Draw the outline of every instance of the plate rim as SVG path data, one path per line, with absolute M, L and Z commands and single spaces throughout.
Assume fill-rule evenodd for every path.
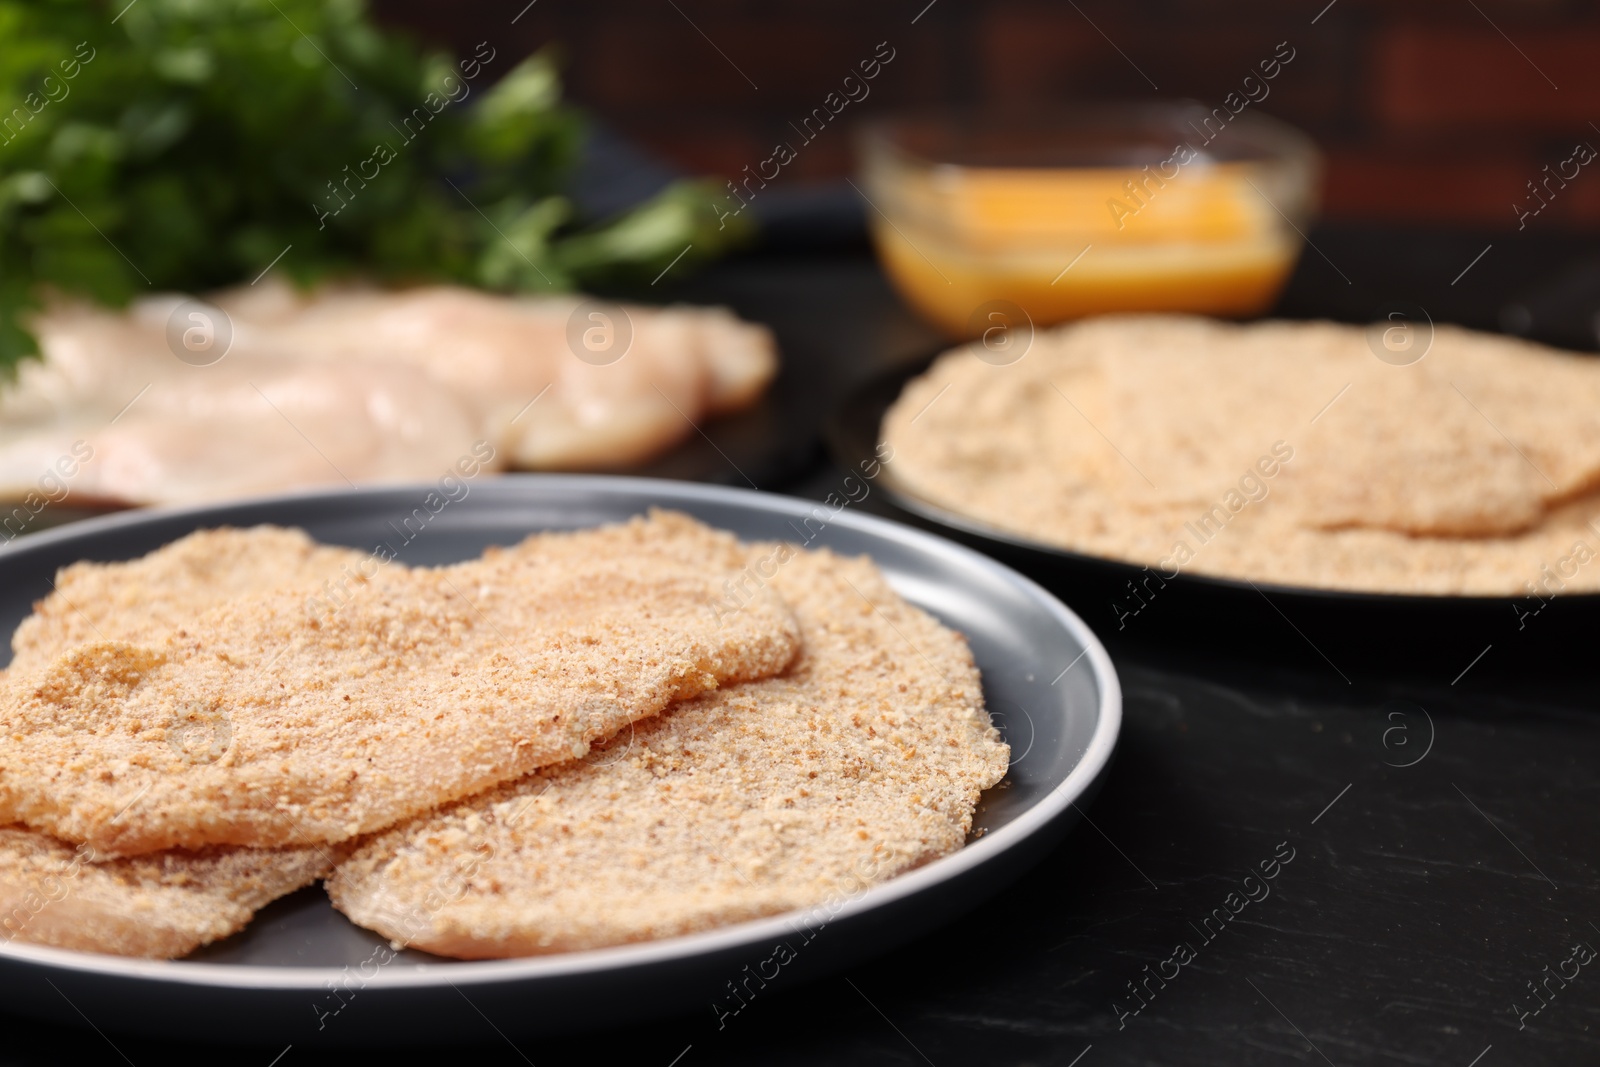
M 1056 596 L 1022 573 L 965 545 L 906 524 L 845 508 L 830 518 L 829 523 L 890 540 L 908 541 L 929 555 L 955 560 L 1013 584 L 1041 605 L 1080 647 L 1098 689 L 1097 721 L 1084 751 L 1066 777 L 1013 820 L 952 853 L 854 895 L 827 917 L 828 924 L 856 917 L 956 878 L 1017 848 L 1065 814 L 1107 768 L 1119 737 L 1123 713 L 1121 685 L 1108 653 L 1090 626 Z M 384 966 L 372 978 L 363 977 L 363 989 L 409 989 L 547 979 L 664 964 L 728 951 L 794 933 L 792 923 L 821 905 L 674 937 L 576 952 L 504 959 L 408 963 L 403 971 Z M 113 978 L 150 980 L 181 987 L 319 992 L 351 966 L 286 966 L 122 957 L 12 941 L 0 944 L 0 959 Z M 752 489 L 618 475 L 538 473 L 502 475 L 480 487 L 492 494 L 545 485 L 649 498 L 652 505 L 687 499 L 806 516 L 822 502 Z M 425 492 L 431 483 L 407 483 L 355 488 L 335 488 L 258 496 L 216 503 L 132 510 L 93 518 L 32 534 L 0 547 L 0 565 L 35 548 L 53 546 L 88 535 L 252 507 L 377 497 L 399 492 Z
M 1093 555 L 1041 542 L 961 514 L 913 493 L 894 478 L 891 460 L 883 461 L 883 471 L 878 480 L 884 491 L 902 511 L 966 535 L 982 537 L 1011 548 L 1034 552 L 1056 561 L 1079 566 L 1118 567 L 1134 573 L 1149 569 L 1165 582 L 1183 581 L 1214 592 L 1268 594 L 1348 604 L 1369 603 L 1376 607 L 1449 607 L 1486 608 L 1522 598 L 1516 594 L 1490 595 L 1335 589 L 1228 577 L 1185 571 L 1168 578 L 1152 565 L 1114 557 Z M 858 446 L 859 428 L 852 423 L 864 407 L 876 408 L 874 437 L 881 434 L 882 418 L 892 400 L 879 407 L 877 392 L 893 384 L 901 388 L 928 370 L 942 356 L 959 351 L 965 346 L 945 347 L 927 356 L 920 356 L 868 377 L 845 395 L 826 421 L 823 435 L 832 460 L 847 468 L 865 458 Z M 1600 592 L 1558 594 L 1566 600 L 1600 606 Z

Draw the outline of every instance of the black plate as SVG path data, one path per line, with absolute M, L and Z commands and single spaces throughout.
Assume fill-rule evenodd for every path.
M 892 459 L 883 466 L 867 503 L 874 511 L 953 537 L 1029 575 L 1073 606 L 1110 645 L 1180 640 L 1191 647 L 1250 648 L 1270 658 L 1284 658 L 1330 671 L 1348 681 L 1358 672 L 1387 672 L 1401 667 L 1441 672 L 1446 680 L 1477 672 L 1503 674 L 1550 666 L 1587 649 L 1600 622 L 1600 594 L 1575 594 L 1550 598 L 1378 594 L 1250 582 L 1184 573 L 1168 580 L 1146 567 L 1046 545 L 953 512 L 895 484 Z M 926 371 L 934 355 L 874 377 L 853 392 L 825 427 L 827 443 L 838 465 L 856 471 L 875 456 L 883 416 L 908 381 Z
M 814 460 L 819 448 L 817 438 L 819 417 L 796 404 L 787 385 L 791 375 L 786 362 L 763 396 L 749 408 L 716 417 L 696 426 L 683 440 L 660 455 L 618 474 L 743 487 L 773 488 L 796 475 Z

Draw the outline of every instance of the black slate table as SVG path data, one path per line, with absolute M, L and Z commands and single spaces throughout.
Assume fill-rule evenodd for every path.
M 669 1067 L 753 1064 L 1061 1065 L 1439 1064 L 1449 1067 L 1600 1063 L 1600 894 L 1600 729 L 1593 654 L 1544 663 L 1538 672 L 1405 670 L 1339 675 L 1319 660 L 1210 641 L 1202 651 L 1171 635 L 1106 634 L 1125 689 L 1126 715 L 1119 753 L 1084 823 L 1035 870 L 979 910 L 922 940 L 847 974 L 799 988 L 770 987 L 721 1025 L 712 1009 L 645 1027 L 513 1045 L 486 1019 L 479 1048 L 206 1048 L 0 1018 L 0 1063 L 225 1063 L 288 1067 L 335 1063 L 622 1064 Z M 938 340 L 899 306 L 868 257 L 757 258 L 725 265 L 671 295 L 726 303 L 777 328 L 787 363 L 762 424 L 782 426 L 783 449 L 759 448 L 760 426 L 708 426 L 726 466 L 711 477 L 821 498 L 841 481 L 814 435 L 823 415 L 857 383 L 887 366 L 924 356 Z M 1493 328 L 1505 302 L 1585 254 L 1579 241 L 1520 244 L 1505 239 L 1453 285 L 1451 279 L 1493 236 L 1320 231 L 1279 309 L 1283 314 L 1363 320 L 1391 301 L 1424 306 L 1435 319 Z M 1104 605 L 1072 605 L 1103 628 Z

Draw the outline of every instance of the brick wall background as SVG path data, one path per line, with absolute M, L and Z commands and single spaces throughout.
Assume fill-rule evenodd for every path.
M 690 170 L 731 176 L 769 155 L 771 146 L 883 40 L 897 51 L 851 119 L 879 109 L 934 103 L 995 103 L 1191 97 L 1214 106 L 1284 40 L 1297 51 L 1259 110 L 1302 126 L 1324 146 L 1328 162 L 1324 215 L 1336 220 L 1517 228 L 1513 204 L 1531 204 L 1526 184 L 1571 155 L 1580 140 L 1600 149 L 1600 6 L 1590 0 L 1230 0 L 992 0 L 697 0 L 535 0 L 375 0 L 380 17 L 461 49 L 485 39 L 517 56 L 554 42 L 563 50 L 569 96 L 634 139 Z M 1558 192 L 1537 225 L 1600 230 L 1599 160 Z M 851 139 L 837 124 L 805 149 L 785 173 L 818 180 L 851 172 Z

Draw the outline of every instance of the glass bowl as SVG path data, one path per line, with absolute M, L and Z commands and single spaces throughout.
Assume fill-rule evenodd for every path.
M 997 306 L 1016 305 L 1038 326 L 1107 312 L 1183 312 L 1238 317 L 1260 314 L 1274 302 L 1296 260 L 1317 200 L 1320 158 L 1311 140 L 1290 126 L 1252 112 L 1183 102 L 1145 105 L 1105 105 L 1031 114 L 955 111 L 912 113 L 866 124 L 859 133 L 861 176 L 874 243 L 890 277 L 907 302 L 954 337 L 982 334 Z

